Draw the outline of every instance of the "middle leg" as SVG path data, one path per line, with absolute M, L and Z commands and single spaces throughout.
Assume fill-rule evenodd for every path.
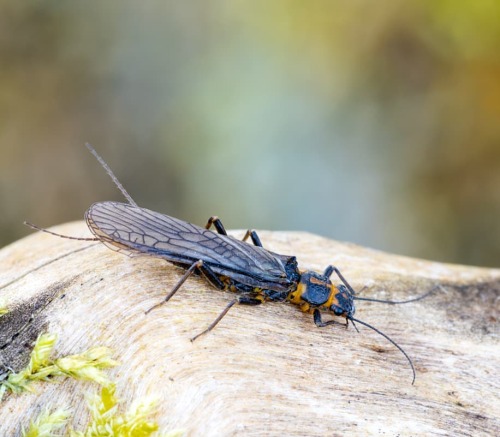
M 209 229 L 213 225 L 218 233 L 222 235 L 227 235 L 227 232 L 220 219 L 216 216 L 210 217 L 205 226 L 206 229 Z M 255 230 L 248 229 L 246 233 L 242 240 L 242 241 L 246 241 L 250 237 L 254 245 L 259 247 L 263 247 L 263 246 L 259 237 Z
M 257 297 L 245 295 L 241 295 L 232 300 L 217 317 L 208 327 L 208 328 L 203 331 L 192 338 L 191 339 L 192 343 L 198 338 L 203 335 L 211 331 L 222 319 L 229 311 L 235 304 L 258 305 L 262 303 L 263 301 Z

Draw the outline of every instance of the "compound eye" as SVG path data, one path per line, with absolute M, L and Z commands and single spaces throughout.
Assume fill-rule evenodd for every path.
M 344 311 L 342 308 L 336 305 L 332 305 L 330 309 L 331 309 L 336 316 L 340 316 L 343 315 Z

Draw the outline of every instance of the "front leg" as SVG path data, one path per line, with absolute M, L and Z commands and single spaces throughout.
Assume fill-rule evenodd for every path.
M 335 320 L 326 321 L 326 322 L 322 320 L 321 312 L 317 309 L 315 309 L 313 314 L 314 322 L 317 327 L 325 327 L 330 325 L 337 324 L 344 326 L 347 328 L 348 324 L 348 320 L 346 318 L 346 323 L 344 324 L 339 322 Z
M 332 275 L 333 272 L 335 272 L 342 282 L 347 288 L 352 296 L 356 295 L 356 293 L 352 287 L 347 281 L 341 273 L 338 268 L 331 265 L 324 270 L 326 271 L 322 274 L 328 278 Z

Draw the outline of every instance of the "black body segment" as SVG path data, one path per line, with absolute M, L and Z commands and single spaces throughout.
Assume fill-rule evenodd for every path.
M 328 300 L 330 296 L 331 289 L 324 286 L 324 280 L 322 276 L 314 272 L 309 271 L 302 274 L 303 279 L 308 281 L 309 285 L 301 295 L 301 299 L 313 306 L 319 306 L 325 304 Z

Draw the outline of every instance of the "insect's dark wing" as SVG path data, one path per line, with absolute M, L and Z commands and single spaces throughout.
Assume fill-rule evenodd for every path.
M 91 206 L 85 216 L 88 225 L 93 234 L 109 247 L 115 250 L 124 251 L 129 255 L 146 254 L 182 264 L 189 265 L 201 259 L 217 273 L 228 276 L 247 285 L 281 291 L 288 289 L 291 284 L 287 278 L 282 258 L 260 247 L 256 247 L 228 236 L 218 234 L 214 232 L 166 215 L 143 208 L 117 202 L 100 202 Z

